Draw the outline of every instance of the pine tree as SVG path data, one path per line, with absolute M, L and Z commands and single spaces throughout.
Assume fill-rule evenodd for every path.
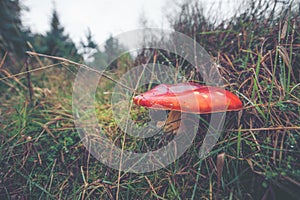
M 107 57 L 107 61 L 109 62 L 114 61 L 111 63 L 109 63 L 109 69 L 113 70 L 117 69 L 117 60 L 116 60 L 125 49 L 119 42 L 118 39 L 117 39 L 112 36 L 111 36 L 106 40 L 105 44 L 104 49 L 105 47 L 105 53 Z
M 81 54 L 83 55 L 85 61 L 88 63 L 92 60 L 93 60 L 93 54 L 98 51 L 98 44 L 95 42 L 90 29 L 89 28 L 85 36 L 85 40 L 81 40 L 80 45 Z
M 60 23 L 57 11 L 56 12 L 55 8 L 52 14 L 51 25 L 50 31 L 46 33 L 46 39 L 45 37 L 47 49 L 45 53 L 49 55 L 64 57 L 78 62 L 78 61 L 82 60 L 82 56 L 77 52 L 77 49 L 74 43 L 69 36 L 69 35 L 64 33 L 64 28 Z
M 98 69 L 104 70 L 119 71 L 117 72 L 126 71 L 132 64 L 132 58 L 130 54 L 131 53 L 126 52 L 126 48 L 120 43 L 118 39 L 113 37 L 114 36 L 110 36 L 105 42 L 104 47 L 104 51 L 102 51 L 98 48 L 96 53 L 93 54 L 93 58 L 94 58 L 93 62 L 89 63 L 92 67 L 94 67 Z
M 0 55 L 8 51 L 9 52 L 13 53 L 17 56 L 22 58 L 25 54 L 26 40 L 26 33 L 22 24 L 20 16 L 21 9 L 22 9 L 20 5 L 19 0 L 0 0 Z

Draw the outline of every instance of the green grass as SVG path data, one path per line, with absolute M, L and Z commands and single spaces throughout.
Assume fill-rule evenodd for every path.
M 265 194 L 272 191 L 277 195 L 288 195 L 292 198 L 298 187 L 300 169 L 298 165 L 299 142 L 299 122 L 295 115 L 289 115 L 296 129 L 272 131 L 266 123 L 263 130 L 248 127 L 249 120 L 266 120 L 263 116 L 253 114 L 257 109 L 257 105 L 242 111 L 241 123 L 237 125 L 231 122 L 238 119 L 237 113 L 233 113 L 226 117 L 226 128 L 219 141 L 206 159 L 198 160 L 197 151 L 202 140 L 197 138 L 192 146 L 179 160 L 164 169 L 144 174 L 121 173 L 119 178 L 118 172 L 102 164 L 91 156 L 81 143 L 73 123 L 71 107 L 71 85 L 66 86 L 63 91 L 60 84 L 51 83 L 50 95 L 36 93 L 34 101 L 30 103 L 26 98 L 28 90 L 21 90 L 14 98 L 10 97 L 2 101 L 5 107 L 1 107 L 1 114 L 6 113 L 6 117 L 1 123 L 1 172 L 1 192 L 3 198 L 13 198 L 17 196 L 23 196 L 27 198 L 55 199 L 60 198 L 91 199 L 98 198 L 105 199 L 114 198 L 118 189 L 120 199 L 144 198 L 149 199 L 184 199 L 215 198 L 236 199 L 245 198 L 250 195 L 254 198 L 260 198 Z M 110 106 L 109 97 L 104 97 L 97 108 L 99 119 L 112 138 L 118 135 L 119 130 L 112 117 Z M 286 114 L 299 112 L 299 108 L 291 106 L 292 110 L 272 103 L 278 98 L 271 98 L 269 116 L 270 122 L 274 121 L 271 109 L 280 109 Z M 220 181 L 217 177 L 217 158 L 221 153 L 225 153 L 223 169 Z M 132 140 L 129 149 L 140 149 L 143 142 L 136 140 Z M 57 73 L 57 69 L 52 72 L 46 72 L 50 78 Z M 248 99 L 259 98 L 250 91 Z M 258 88 L 253 85 L 255 92 L 261 92 Z M 206 116 L 200 120 L 205 124 Z M 71 72 L 62 70 L 64 75 Z M 266 112 L 266 108 L 262 107 L 261 111 Z M 216 187 L 219 180 L 221 187 Z M 97 94 L 103 94 L 104 89 Z M 11 84 L 16 80 L 10 80 Z M 36 75 L 37 80 L 40 75 Z M 296 86 L 291 84 L 291 88 Z
M 72 109 L 72 89 L 75 76 L 74 63 L 55 66 L 45 63 L 42 71 L 30 73 L 34 93 L 33 100 L 30 102 L 26 74 L 21 74 L 8 78 L 9 70 L 0 68 L 0 199 L 119 199 L 268 199 L 297 199 L 300 193 L 300 127 L 299 40 L 300 26 L 290 17 L 278 24 L 288 23 L 285 36 L 282 32 L 282 25 L 267 27 L 259 21 L 248 22 L 223 30 L 203 30 L 200 35 L 205 35 L 201 40 L 204 46 L 210 44 L 219 46 L 217 52 L 212 50 L 212 54 L 220 65 L 220 71 L 227 89 L 238 95 L 244 103 L 243 111 L 228 113 L 226 116 L 224 129 L 217 143 L 206 158 L 199 160 L 198 153 L 211 115 L 199 115 L 200 128 L 190 148 L 177 160 L 166 167 L 153 172 L 139 173 L 120 172 L 103 164 L 92 156 L 82 143 L 74 124 Z M 111 93 L 115 83 L 109 80 L 100 82 L 95 98 L 97 118 L 109 139 L 115 144 L 128 150 L 145 151 L 165 144 L 174 136 L 165 134 L 161 131 L 153 138 L 144 140 L 124 135 L 113 118 L 111 103 Z M 148 110 L 134 106 L 128 114 L 142 127 L 149 121 Z M 154 59 L 158 66 L 164 61 L 184 71 L 178 63 L 185 64 L 160 51 L 158 57 Z M 248 25 L 260 31 L 239 37 L 239 33 L 246 34 Z M 115 79 L 123 74 L 124 68 L 109 75 Z M 37 66 L 36 60 L 32 59 L 30 64 Z M 184 76 L 190 77 L 188 71 Z

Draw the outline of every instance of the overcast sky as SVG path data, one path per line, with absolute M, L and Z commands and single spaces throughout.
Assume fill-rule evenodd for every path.
M 80 40 L 85 38 L 88 29 L 89 27 L 97 43 L 102 44 L 111 34 L 115 35 L 138 28 L 142 28 L 141 24 L 141 20 L 144 16 L 148 21 L 148 26 L 154 28 L 169 28 L 169 25 L 167 17 L 168 14 L 174 14 L 174 9 L 179 8 L 176 4 L 174 0 L 83 0 L 21 0 L 20 2 L 30 10 L 24 11 L 22 16 L 23 24 L 31 29 L 32 32 L 37 33 L 46 33 L 50 28 L 50 23 L 52 14 L 54 7 L 58 12 L 60 21 L 65 29 L 65 33 L 69 34 L 75 43 L 78 44 Z M 240 0 L 198 0 L 202 2 L 207 14 L 210 15 L 215 15 L 216 13 L 219 18 L 224 17 L 238 8 Z M 215 5 L 215 12 L 211 10 L 211 5 Z M 183 0 L 175 0 L 178 2 L 185 1 Z
M 101 44 L 108 38 L 110 34 L 115 35 L 127 31 L 142 27 L 140 22 L 143 15 L 148 21 L 148 26 L 159 28 L 169 28 L 169 25 L 167 15 L 174 14 L 174 9 L 179 9 L 175 2 L 192 1 L 194 0 L 83 0 L 19 0 L 23 5 L 29 9 L 29 11 L 24 11 L 22 16 L 23 24 L 29 27 L 33 33 L 44 33 L 50 29 L 50 22 L 52 13 L 54 8 L 58 11 L 60 22 L 64 26 L 65 30 L 77 44 L 80 40 L 84 38 L 89 27 L 96 41 Z M 204 8 L 205 14 L 212 16 L 217 16 L 218 20 L 228 17 L 237 11 L 241 11 L 240 4 L 245 1 L 239 0 L 198 0 Z
M 35 33 L 44 33 L 50 29 L 50 22 L 53 9 L 55 7 L 58 12 L 61 24 L 64 26 L 65 30 L 77 44 L 84 37 L 89 27 L 95 39 L 98 43 L 103 43 L 108 38 L 110 34 L 115 35 L 132 29 L 141 28 L 141 24 L 140 22 L 143 15 L 146 19 L 147 17 L 150 27 L 167 28 L 168 24 L 164 10 L 168 9 L 167 3 L 171 0 L 103 0 L 58 0 L 54 2 L 53 0 L 23 0 L 20 2 L 30 10 L 28 11 L 24 11 L 22 19 L 24 25 L 30 27 L 31 31 Z

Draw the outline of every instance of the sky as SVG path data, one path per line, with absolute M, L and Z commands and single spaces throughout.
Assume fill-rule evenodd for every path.
M 75 43 L 78 45 L 80 41 L 86 39 L 84 38 L 90 28 L 94 40 L 101 46 L 110 35 L 114 36 L 122 33 L 143 27 L 141 22 L 143 18 L 148 20 L 147 26 L 151 28 L 158 28 L 169 29 L 170 27 L 168 15 L 174 15 L 174 10 L 180 11 L 179 10 L 178 2 L 189 1 L 193 0 L 83 0 L 20 0 L 21 4 L 29 9 L 22 12 L 22 19 L 23 25 L 30 28 L 33 33 L 40 33 L 44 34 L 50 30 L 50 23 L 53 10 L 56 9 L 58 13 L 61 25 L 65 28 L 65 33 L 69 35 Z M 219 18 L 223 18 L 232 14 L 238 9 L 241 2 L 241 0 L 197 0 L 203 4 L 205 13 L 208 15 L 215 15 Z
M 174 10 L 179 8 L 175 2 L 181 2 L 185 0 L 182 0 L 114 0 L 43 0 L 21 0 L 21 2 L 28 10 L 22 12 L 22 20 L 24 25 L 30 28 L 33 33 L 46 33 L 50 28 L 50 21 L 54 7 L 57 11 L 59 16 L 60 22 L 65 29 L 65 33 L 69 34 L 73 41 L 78 45 L 80 40 L 84 40 L 89 28 L 95 40 L 99 44 L 103 44 L 107 38 L 111 35 L 113 36 L 124 32 L 139 28 L 143 28 L 141 21 L 146 18 L 148 22 L 148 27 L 155 28 L 170 28 L 169 21 L 167 16 L 174 14 Z M 238 4 L 236 2 L 241 0 L 198 0 L 205 4 L 205 8 L 210 8 L 213 3 L 219 5 L 221 1 L 228 9 L 228 10 L 222 12 L 219 10 L 217 11 L 219 16 L 227 15 L 229 11 L 236 9 Z M 211 9 L 207 9 L 209 14 L 211 13 Z
M 189 1 L 194 0 L 83 0 L 20 0 L 21 4 L 29 9 L 22 12 L 22 21 L 25 26 L 29 27 L 33 33 L 46 33 L 50 28 L 50 22 L 54 7 L 58 12 L 61 25 L 65 28 L 65 33 L 69 34 L 73 41 L 78 45 L 80 40 L 84 40 L 89 28 L 95 40 L 98 44 L 103 44 L 110 35 L 114 36 L 124 32 L 143 27 L 141 22 L 143 18 L 148 20 L 148 27 L 155 28 L 162 28 L 166 29 L 170 28 L 167 15 L 174 15 L 174 10 L 179 11 L 178 2 Z M 215 16 L 220 20 L 227 18 L 236 12 L 241 10 L 240 4 L 245 1 L 238 0 L 198 0 L 203 7 L 205 15 Z
M 46 33 L 50 28 L 50 23 L 52 14 L 54 7 L 58 12 L 60 22 L 65 29 L 65 33 L 69 34 L 69 35 L 76 44 L 79 44 L 80 40 L 84 39 L 89 28 L 97 43 L 104 43 L 109 36 L 119 34 L 123 32 L 139 28 L 142 28 L 141 21 L 146 18 L 150 27 L 163 28 L 168 28 L 168 21 L 165 12 L 168 8 L 168 3 L 170 0 L 107 0 L 56 0 L 21 0 L 21 3 L 29 10 L 22 13 L 22 21 L 25 26 L 30 28 L 33 33 Z

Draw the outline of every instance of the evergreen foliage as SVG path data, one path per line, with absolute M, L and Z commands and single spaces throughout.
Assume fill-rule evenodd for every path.
M 24 55 L 26 35 L 27 32 L 25 31 L 21 21 L 20 15 L 21 9 L 22 9 L 20 5 L 19 0 L 1 0 L 0 3 L 0 55 L 2 55 L 6 52 L 11 52 L 15 54 L 19 57 L 23 57 Z
M 58 56 L 62 57 L 66 57 L 70 59 L 75 61 L 79 61 L 83 58 L 78 54 L 77 49 L 74 43 L 69 36 L 69 35 L 64 33 L 64 28 L 60 23 L 59 17 L 57 11 L 53 10 L 52 16 L 51 23 L 50 31 L 47 32 L 45 39 L 47 50 L 43 53 L 50 55 Z
M 100 69 L 103 69 L 107 68 L 109 70 L 114 70 L 118 69 L 118 59 L 122 53 L 124 53 L 126 49 L 120 43 L 117 38 L 115 38 L 112 36 L 110 36 L 105 42 L 104 46 L 104 50 L 102 51 L 98 48 L 96 53 L 93 55 L 94 59 L 95 60 L 91 63 L 90 64 Z M 130 56 L 128 55 L 127 55 L 129 59 Z

